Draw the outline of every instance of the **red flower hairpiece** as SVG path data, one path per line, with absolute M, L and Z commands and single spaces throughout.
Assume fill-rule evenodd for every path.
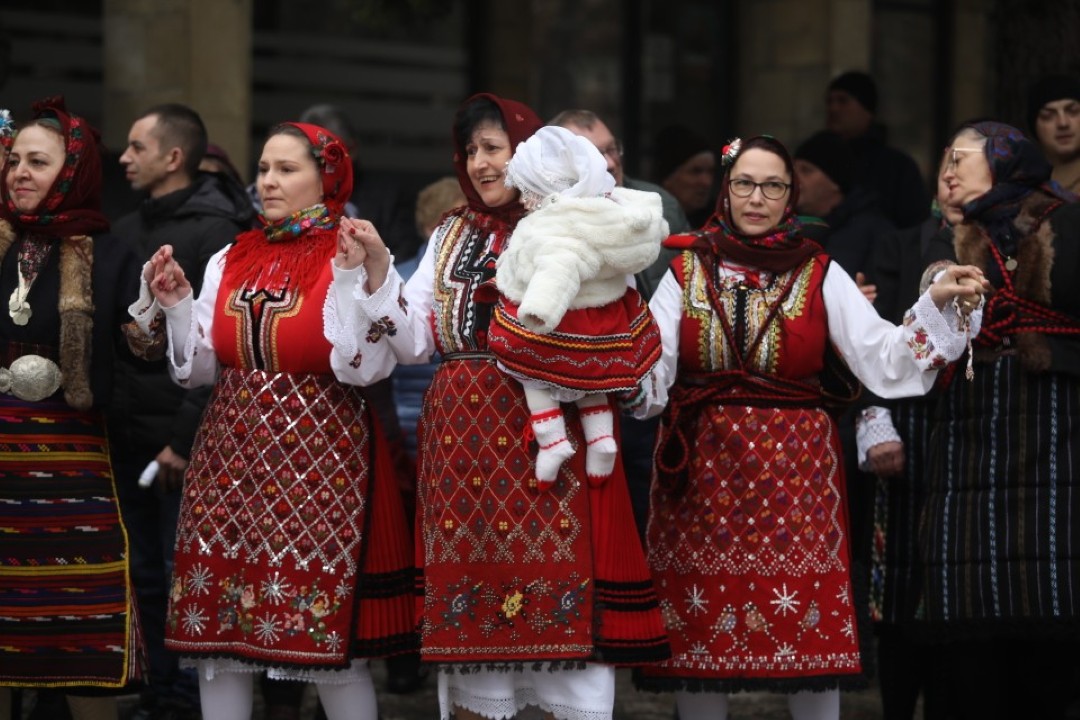
M 741 139 L 737 137 L 729 141 L 729 143 L 722 148 L 722 165 L 729 166 L 734 163 L 741 149 Z

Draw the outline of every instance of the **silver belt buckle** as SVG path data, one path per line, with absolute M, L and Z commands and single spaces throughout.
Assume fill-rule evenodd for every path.
M 8 393 L 21 400 L 35 402 L 45 399 L 54 394 L 62 385 L 62 376 L 58 365 L 50 359 L 37 355 L 25 355 L 15 360 L 9 368 L 0 368 L 0 392 Z

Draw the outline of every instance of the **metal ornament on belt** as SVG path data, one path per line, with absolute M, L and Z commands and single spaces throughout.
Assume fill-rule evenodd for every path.
M 54 394 L 61 387 L 62 377 L 58 365 L 50 359 L 36 355 L 26 355 L 15 360 L 9 368 L 0 368 L 0 392 L 9 393 L 22 400 L 32 402 L 40 401 Z
M 24 283 L 20 274 L 19 286 L 14 290 L 9 300 L 9 314 L 16 325 L 24 326 L 27 325 L 32 313 L 31 308 L 27 300 L 29 290 L 28 286 L 24 288 Z

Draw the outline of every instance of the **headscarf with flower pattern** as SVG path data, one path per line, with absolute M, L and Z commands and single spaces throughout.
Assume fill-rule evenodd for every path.
M 525 213 L 523 206 L 515 201 L 496 208 L 485 205 L 467 172 L 467 158 L 462 151 L 470 139 L 458 137 L 456 127 L 453 139 L 455 151 L 453 161 L 460 186 L 468 202 L 468 207 L 476 212 L 501 221 L 511 228 Z M 486 99 L 496 106 L 502 118 L 503 126 L 509 137 L 512 150 L 516 150 L 518 145 L 537 131 L 543 124 L 535 112 L 525 105 L 516 101 L 502 98 L 490 93 L 481 93 L 472 96 L 461 105 L 459 112 L 477 100 Z
M 803 236 L 801 223 L 796 213 L 798 189 L 791 158 L 784 145 L 771 136 L 762 135 L 743 140 L 734 140 L 724 148 L 722 155 L 725 167 L 716 210 L 700 231 L 701 239 L 695 244 L 696 248 L 710 251 L 749 267 L 779 273 L 800 265 L 805 259 L 823 251 L 820 246 Z M 783 213 L 776 227 L 763 234 L 749 235 L 737 229 L 732 216 L 728 199 L 731 172 L 739 156 L 747 150 L 755 148 L 763 149 L 780 157 L 791 176 L 791 185 Z
M 313 124 L 289 122 L 281 124 L 302 132 L 310 147 L 322 182 L 323 200 L 318 204 L 272 222 L 260 216 L 261 227 L 240 234 L 228 252 L 222 282 L 225 286 L 267 289 L 281 289 L 287 285 L 294 288 L 307 288 L 317 279 L 336 250 L 336 229 L 353 189 L 353 169 L 351 159 L 342 141 L 329 130 Z M 293 242 L 302 238 L 305 242 Z
M 1052 167 L 1035 144 L 1016 128 L 1000 122 L 984 121 L 966 125 L 961 131 L 972 129 L 986 138 L 984 153 L 990 167 L 993 185 L 987 192 L 961 207 L 966 220 L 982 224 L 993 240 L 1003 252 L 1009 255 L 1015 254 L 1018 233 L 1012 232 L 1012 223 L 1020 211 L 1022 201 L 1033 192 L 1041 192 L 1055 197 L 1064 202 L 1074 202 L 1077 198 L 1051 179 Z
M 34 211 L 23 213 L 16 208 L 7 187 L 6 178 L 0 184 L 0 217 L 10 222 L 17 232 L 27 232 L 54 237 L 66 237 L 91 234 L 108 230 L 110 222 L 101 211 L 102 169 L 98 132 L 82 118 L 67 113 L 63 97 L 54 96 L 33 104 L 33 119 L 54 119 L 58 124 L 63 139 L 65 152 L 64 164 L 44 199 Z

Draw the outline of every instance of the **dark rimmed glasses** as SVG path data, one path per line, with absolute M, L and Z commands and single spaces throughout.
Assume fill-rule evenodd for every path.
M 745 179 L 731 179 L 729 183 L 729 188 L 732 194 L 738 197 L 747 198 L 753 194 L 756 188 L 760 188 L 763 196 L 770 200 L 779 200 L 784 198 L 791 187 L 790 183 L 775 181 L 756 182 Z

